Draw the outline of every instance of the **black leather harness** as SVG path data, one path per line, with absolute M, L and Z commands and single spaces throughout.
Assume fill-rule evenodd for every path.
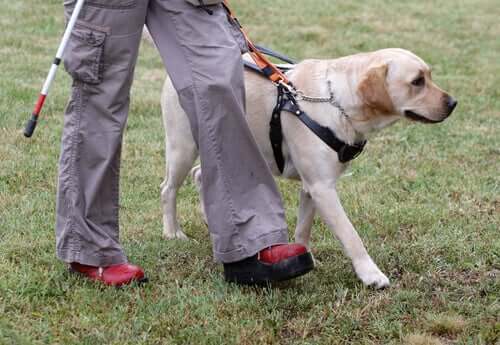
M 285 162 L 282 149 L 283 136 L 281 122 L 281 115 L 282 111 L 286 111 L 294 115 L 319 138 L 332 149 L 337 152 L 339 161 L 343 163 L 349 162 L 355 158 L 363 151 L 366 141 L 363 141 L 354 145 L 350 145 L 339 139 L 332 130 L 328 127 L 323 126 L 308 116 L 299 106 L 294 96 L 281 85 L 277 85 L 278 90 L 277 103 L 273 111 L 270 123 L 270 139 L 276 163 L 280 172 L 283 173 Z
M 364 141 L 350 145 L 338 138 L 332 130 L 328 127 L 323 126 L 308 116 L 299 106 L 296 98 L 290 91 L 281 84 L 277 84 L 277 101 L 271 117 L 269 135 L 275 160 L 280 173 L 284 173 L 285 161 L 282 150 L 283 136 L 281 121 L 281 114 L 283 110 L 294 115 L 319 138 L 332 149 L 337 152 L 339 161 L 343 163 L 346 163 L 356 158 L 363 150 L 367 142 Z M 289 63 L 294 61 L 280 54 L 263 47 L 258 47 L 264 54 L 273 56 Z M 245 67 L 250 70 L 261 75 L 265 76 L 265 73 L 256 65 L 244 60 Z

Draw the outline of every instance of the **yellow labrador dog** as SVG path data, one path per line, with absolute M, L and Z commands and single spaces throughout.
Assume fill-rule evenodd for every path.
M 328 98 L 331 90 L 344 112 L 329 103 L 318 103 L 299 101 L 301 108 L 312 118 L 320 124 L 329 127 L 344 142 L 351 144 L 367 139 L 371 134 L 403 118 L 426 123 L 439 123 L 450 115 L 457 104 L 456 100 L 432 82 L 430 67 L 415 54 L 403 49 L 385 49 L 373 52 L 354 55 L 332 60 L 306 60 L 294 66 L 287 74 L 297 89 L 307 96 Z M 283 151 L 285 162 L 283 174 L 279 173 L 269 138 L 269 121 L 276 102 L 277 90 L 268 80 L 252 72 L 246 72 L 247 120 L 250 128 L 268 165 L 275 175 L 302 181 L 295 241 L 309 247 L 313 218 L 317 211 L 341 243 L 347 256 L 351 259 L 356 274 L 365 285 L 381 288 L 389 286 L 389 280 L 372 260 L 342 206 L 336 191 L 336 183 L 348 165 L 339 161 L 338 154 L 325 144 L 295 116 L 286 112 L 282 113 Z M 166 238 L 187 238 L 178 223 L 176 212 L 176 198 L 178 190 L 190 171 L 200 191 L 201 173 L 199 166 L 191 170 L 198 154 L 190 129 L 188 118 L 181 107 L 171 81 L 166 79 L 161 101 L 166 135 L 166 154 L 168 161 L 165 180 L 161 187 L 161 198 L 163 209 L 164 234 Z

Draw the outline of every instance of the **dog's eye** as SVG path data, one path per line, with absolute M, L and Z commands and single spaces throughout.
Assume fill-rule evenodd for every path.
M 414 86 L 421 87 L 425 85 L 425 79 L 422 75 L 421 77 L 419 77 L 411 82 L 412 85 Z

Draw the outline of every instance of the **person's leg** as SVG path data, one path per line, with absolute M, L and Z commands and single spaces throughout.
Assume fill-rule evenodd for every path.
M 133 78 L 133 74 L 147 9 L 147 0 L 91 0 L 85 4 L 69 43 L 64 60 L 65 68 L 73 78 L 72 93 L 66 109 L 62 139 L 57 196 L 56 245 L 57 256 L 65 262 L 91 266 L 104 267 L 126 263 L 127 259 L 119 243 L 118 211 L 120 155 L 122 136 L 129 107 L 129 92 Z M 68 1 L 65 7 L 65 14 L 69 17 L 76 1 Z
M 147 25 L 164 61 L 168 72 L 179 95 L 181 104 L 188 115 L 195 140 L 199 148 L 202 169 L 202 184 L 205 208 L 215 256 L 218 261 L 229 263 L 239 261 L 277 243 L 288 243 L 288 236 L 282 202 L 275 182 L 257 146 L 245 120 L 243 68 L 240 48 L 232 34 L 226 14 L 221 6 L 209 6 L 213 15 L 200 8 L 194 7 L 184 0 L 151 0 L 147 19 Z
M 241 37 L 236 36 L 221 5 L 209 6 L 210 11 L 190 5 L 184 0 L 151 0 L 147 20 L 147 25 L 160 52 L 178 94 L 181 105 L 189 117 L 193 136 L 199 148 L 202 170 L 202 195 L 216 259 L 224 264 L 225 280 L 245 284 L 256 284 L 288 279 L 307 273 L 314 265 L 311 255 L 303 245 L 287 244 L 288 236 L 283 207 L 277 186 L 257 146 L 245 120 L 243 66 L 239 44 Z

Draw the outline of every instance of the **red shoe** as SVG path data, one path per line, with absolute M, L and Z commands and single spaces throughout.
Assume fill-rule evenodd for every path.
M 305 246 L 298 244 L 282 244 L 269 247 L 261 251 L 252 257 L 237 262 L 224 264 L 224 273 L 226 281 L 242 284 L 255 284 L 259 285 L 279 281 L 291 279 L 306 274 L 314 268 L 312 256 L 307 250 Z
M 127 285 L 135 281 L 141 283 L 147 282 L 147 278 L 145 276 L 143 271 L 140 267 L 126 263 L 105 267 L 98 267 L 85 265 L 74 262 L 70 264 L 70 271 L 80 274 L 91 280 L 100 281 L 109 286 L 118 286 Z

